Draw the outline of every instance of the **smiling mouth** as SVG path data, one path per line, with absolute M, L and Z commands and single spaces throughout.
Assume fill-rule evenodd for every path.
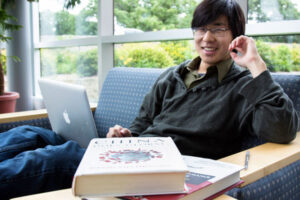
M 204 55 L 210 57 L 215 56 L 217 52 L 217 48 L 213 47 L 202 47 Z
M 202 47 L 202 49 L 204 49 L 206 51 L 216 51 L 217 48 L 209 47 Z

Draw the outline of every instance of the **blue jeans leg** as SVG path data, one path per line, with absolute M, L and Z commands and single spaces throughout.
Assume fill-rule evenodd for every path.
M 81 148 L 76 142 L 70 141 L 67 142 L 61 137 L 52 131 L 43 128 L 30 126 L 21 126 L 0 134 L 0 189 L 1 199 L 8 199 L 14 197 L 37 193 L 60 189 L 71 187 L 73 176 L 80 161 L 84 153 L 85 149 Z
M 62 144 L 66 141 L 54 132 L 50 130 L 38 127 L 30 126 L 21 126 L 10 130 L 6 132 L 0 133 L 0 162 L 8 159 L 12 158 L 20 153 L 28 150 L 32 150 L 43 147 L 47 145 L 57 145 Z
M 30 150 L 19 154 L 13 158 L 0 162 L 0 189 L 1 199 L 8 199 L 14 197 L 60 189 L 71 187 L 72 180 L 75 172 L 84 153 L 85 149 L 81 148 L 78 144 L 72 141 L 68 141 L 65 143 L 57 146 L 49 145 L 43 148 L 39 148 L 35 150 Z

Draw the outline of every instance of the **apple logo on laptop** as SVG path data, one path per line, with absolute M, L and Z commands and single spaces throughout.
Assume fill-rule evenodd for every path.
M 64 109 L 63 116 L 63 117 L 66 123 L 69 124 L 71 123 L 69 116 L 66 109 L 65 111 Z

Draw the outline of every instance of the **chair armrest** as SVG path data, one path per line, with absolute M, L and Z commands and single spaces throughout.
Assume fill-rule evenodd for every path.
M 38 110 L 34 110 L 28 111 L 16 112 L 10 113 L 0 114 L 0 124 L 3 123 L 7 123 L 14 122 L 31 120 L 36 119 L 43 118 L 47 118 L 48 116 L 46 109 L 42 109 Z M 96 108 L 96 105 L 94 104 L 92 105 L 91 106 L 91 110 L 94 112 Z
M 250 159 L 248 164 L 248 168 L 246 171 L 245 169 L 241 171 L 241 179 L 245 182 L 239 187 L 243 187 L 260 179 L 288 165 L 296 161 L 300 160 L 300 132 L 298 132 L 296 139 L 289 144 L 284 144 L 266 143 L 249 149 L 232 155 L 224 158 L 220 159 L 222 161 L 236 164 L 244 166 L 245 158 L 246 151 L 250 151 Z
M 13 122 L 24 121 L 36 119 L 43 118 L 47 118 L 48 116 L 46 109 L 42 109 L 40 110 L 24 111 L 20 112 L 16 112 L 10 113 L 0 114 L 0 123 L 8 123 Z

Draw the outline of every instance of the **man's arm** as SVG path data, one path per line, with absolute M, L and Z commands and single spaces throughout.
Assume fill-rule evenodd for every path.
M 291 101 L 279 85 L 274 82 L 270 74 L 267 70 L 266 65 L 258 53 L 254 39 L 244 36 L 240 36 L 233 40 L 229 47 L 229 50 L 234 61 L 239 65 L 246 68 L 251 72 L 253 79 L 240 90 L 240 94 L 245 97 L 249 104 L 242 116 L 240 122 L 243 130 L 246 127 L 247 132 L 251 132 L 256 135 L 270 142 L 283 143 L 287 143 L 295 138 L 298 125 L 298 117 Z M 235 48 L 239 53 L 231 52 Z
M 291 101 L 288 96 L 284 93 L 282 88 L 278 84 L 274 82 L 269 72 L 265 71 L 257 77 L 249 82 L 243 87 L 241 88 L 239 93 L 247 100 L 247 103 L 241 114 L 240 123 L 242 132 L 248 132 L 258 136 L 269 142 L 282 143 L 288 143 L 295 138 L 298 125 L 298 117 L 296 112 Z

